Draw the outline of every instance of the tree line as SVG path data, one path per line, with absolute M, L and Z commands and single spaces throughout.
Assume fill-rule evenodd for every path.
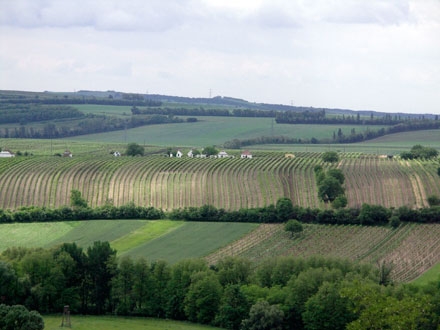
M 244 139 L 235 139 L 224 142 L 224 148 L 239 149 L 250 145 L 267 144 L 321 144 L 344 143 L 355 143 L 374 139 L 385 135 L 404 132 L 423 130 L 440 129 L 440 121 L 434 120 L 409 120 L 386 128 L 382 128 L 375 130 L 367 129 L 361 132 L 356 132 L 355 128 L 351 129 L 350 134 L 344 134 L 341 128 L 334 132 L 333 135 L 326 138 L 318 138 L 314 137 L 310 138 L 293 138 L 286 136 L 262 136 Z M 312 124 L 310 121 L 308 124 Z
M 71 96 L 65 95 L 61 97 L 56 96 L 54 97 L 41 97 L 37 96 L 32 98 L 23 96 L 18 98 L 11 96 L 7 96 L 0 99 L 0 104 L 3 109 L 5 104 L 51 105 L 60 105 L 83 104 L 103 105 L 122 106 L 145 106 L 150 107 L 157 106 L 161 106 L 162 102 L 158 100 L 152 100 L 144 97 L 138 94 L 123 94 L 121 98 L 115 98 L 111 96 L 107 98 L 85 96 L 81 97 Z
M 23 124 L 30 122 L 34 122 L 70 118 L 80 118 L 86 116 L 76 108 L 69 106 L 59 106 L 35 104 L 3 104 L 0 108 L 0 124 L 18 123 Z
M 186 207 L 172 210 L 168 212 L 152 207 L 136 206 L 133 202 L 120 206 L 114 206 L 110 201 L 102 206 L 94 208 L 89 207 L 83 197 L 77 198 L 79 191 L 73 190 L 71 196 L 71 205 L 55 209 L 33 206 L 19 208 L 15 210 L 6 210 L 0 209 L 0 223 L 9 223 L 16 222 L 20 223 L 103 219 L 146 219 L 155 220 L 167 218 L 173 220 L 196 221 L 229 222 L 276 223 L 280 223 L 295 219 L 303 223 L 326 224 L 335 224 L 344 225 L 348 224 L 363 225 L 391 225 L 396 228 L 401 222 L 430 223 L 440 223 L 440 199 L 435 196 L 429 196 L 430 207 L 415 209 L 404 206 L 397 208 L 389 208 L 379 205 L 364 204 L 357 208 L 337 207 L 330 209 L 306 208 L 293 204 L 289 198 L 280 198 L 275 205 L 231 211 L 209 205 L 204 205 L 200 207 Z
M 54 121 L 48 123 L 43 126 L 37 126 L 37 127 L 21 125 L 17 127 L 9 128 L 8 127 L 0 128 L 0 138 L 34 138 L 39 139 L 62 138 L 88 134 L 105 132 L 128 129 L 148 125 L 152 125 L 172 123 L 182 123 L 186 120 L 176 117 L 161 115 L 139 116 L 131 116 L 127 118 L 121 118 L 114 116 L 98 115 L 88 114 L 77 118 L 75 116 L 72 121 L 66 122 L 61 121 L 59 122 Z
M 440 299 L 439 281 L 425 287 L 391 284 L 385 265 L 375 267 L 339 259 L 316 257 L 311 258 L 281 257 L 264 260 L 256 265 L 246 259 L 237 257 L 226 257 L 209 266 L 204 259 L 186 259 L 171 265 L 164 261 L 148 261 L 144 258 L 116 257 L 116 252 L 108 243 L 99 241 L 84 249 L 73 243 L 66 243 L 50 249 L 20 248 L 9 248 L 0 255 L 0 269 L 2 306 L 19 304 L 43 313 L 60 313 L 64 305 L 69 305 L 72 314 L 111 314 L 175 319 L 213 325 L 229 329 L 251 330 L 256 329 L 376 329 L 391 328 L 436 330 L 439 321 Z
M 274 118 L 276 112 L 273 110 L 266 110 L 244 109 L 235 109 L 231 110 L 223 108 L 208 108 L 206 109 L 202 106 L 194 108 L 184 107 L 177 108 L 161 107 L 155 107 L 143 109 L 134 106 L 130 109 L 133 115 L 148 114 L 174 115 L 189 116 L 209 116 L 232 117 L 269 117 Z

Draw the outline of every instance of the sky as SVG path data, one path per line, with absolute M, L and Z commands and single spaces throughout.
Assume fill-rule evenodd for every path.
M 257 102 L 303 106 L 413 113 L 440 113 L 440 0 L 77 0 L 0 0 L 0 89 L 14 90 L 71 92 L 81 90 L 117 91 L 195 97 L 229 96 Z

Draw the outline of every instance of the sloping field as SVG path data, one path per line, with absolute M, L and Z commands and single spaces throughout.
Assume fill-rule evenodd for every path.
M 255 262 L 260 262 L 265 259 L 277 256 L 286 256 L 291 255 L 305 257 L 317 255 L 342 258 L 375 264 L 385 262 L 386 265 L 392 265 L 393 269 L 391 275 L 394 280 L 406 282 L 413 280 L 431 267 L 440 262 L 440 225 L 424 224 L 409 224 L 403 225 L 396 229 L 385 227 L 372 227 L 349 225 L 345 226 L 304 224 L 304 232 L 291 239 L 290 233 L 285 232 L 282 224 L 264 224 L 248 235 L 206 257 L 210 263 L 215 263 L 218 259 L 228 255 L 245 257 Z
M 12 246 L 47 247 L 66 242 L 75 242 L 81 246 L 86 247 L 97 240 L 109 240 L 112 247 L 117 249 L 120 255 L 128 255 L 134 257 L 145 257 L 150 261 L 161 259 L 173 263 L 184 258 L 205 257 L 211 265 L 224 256 L 243 256 L 257 263 L 267 258 L 290 255 L 304 257 L 317 255 L 342 258 L 375 264 L 384 262 L 393 267 L 392 276 L 395 280 L 407 282 L 416 278 L 432 267 L 440 262 L 440 224 L 405 224 L 396 229 L 385 227 L 371 227 L 351 225 L 342 226 L 305 224 L 303 233 L 292 238 L 290 233 L 285 232 L 283 224 L 261 224 L 193 222 L 132 220 L 122 220 L 116 221 L 100 220 L 93 221 L 23 224 L 0 224 L 0 251 Z
M 0 209 L 16 209 L 22 206 L 44 206 L 52 208 L 70 204 L 71 189 L 77 189 L 92 207 L 102 205 L 110 200 L 117 206 L 133 202 L 137 205 L 152 206 L 166 210 L 209 204 L 229 210 L 258 207 L 274 204 L 281 197 L 288 197 L 297 205 L 314 208 L 322 206 L 317 196 L 317 189 L 313 169 L 318 164 L 327 168 L 335 165 L 323 164 L 319 153 L 305 152 L 295 152 L 295 159 L 285 159 L 284 153 L 266 152 L 254 152 L 254 159 L 240 159 L 237 151 L 234 158 L 224 159 L 171 158 L 158 156 L 131 157 L 95 156 L 80 156 L 71 158 L 49 157 L 18 157 L 0 160 Z M 358 206 L 363 203 L 380 204 L 389 207 L 421 207 L 427 205 L 426 198 L 430 195 L 440 196 L 440 178 L 437 174 L 438 161 L 406 161 L 356 153 L 340 153 L 341 159 L 338 165 L 345 175 L 345 185 L 349 206 Z
M 257 227 L 257 224 L 231 223 L 186 222 L 163 220 L 151 221 L 143 220 L 94 220 L 90 221 L 80 221 L 47 223 L 5 224 L 0 225 L 0 252 L 9 247 L 17 246 L 32 247 L 49 247 L 68 242 L 73 242 L 85 248 L 91 245 L 95 241 L 109 241 L 112 247 L 116 249 L 120 255 L 129 255 L 135 257 L 146 257 L 149 261 L 162 259 L 172 263 L 185 258 L 202 257 L 234 241 L 247 234 Z

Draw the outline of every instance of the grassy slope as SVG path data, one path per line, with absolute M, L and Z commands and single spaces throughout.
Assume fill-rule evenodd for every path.
M 150 260 L 162 259 L 172 263 L 184 258 L 201 257 L 211 253 L 221 247 L 225 246 L 256 228 L 256 224 L 231 223 L 185 222 L 161 220 L 156 221 L 138 220 L 92 220 L 86 221 L 43 223 L 5 224 L 0 225 L 0 252 L 11 246 L 40 247 L 48 247 L 67 242 L 73 242 L 83 247 L 88 247 L 95 241 L 109 241 L 112 247 L 116 249 L 121 255 L 128 255 L 136 257 L 142 256 Z
M 89 316 L 71 315 L 71 321 L 72 329 L 79 330 L 119 330 L 123 329 L 138 330 L 156 330 L 160 329 L 175 330 L 198 330 L 221 329 L 213 327 L 185 322 L 148 318 L 144 318 L 101 316 Z M 44 330 L 50 330 L 67 329 L 64 327 L 60 327 L 62 315 L 52 316 L 44 316 L 45 326 Z
M 238 223 L 230 223 L 188 222 L 167 234 L 139 246 L 124 254 L 135 257 L 144 256 L 151 260 L 163 259 L 173 263 L 185 258 L 194 257 L 202 257 L 224 246 L 248 233 L 257 226 L 256 224 Z
M 198 117 L 199 121 L 195 123 L 187 123 L 160 125 L 155 125 L 131 129 L 126 132 L 112 132 L 79 136 L 71 139 L 77 141 L 105 141 L 115 143 L 122 143 L 126 141 L 130 141 L 152 145 L 175 146 L 185 146 L 202 147 L 208 145 L 220 145 L 229 140 L 238 139 L 252 138 L 261 136 L 280 135 L 288 136 L 294 138 L 332 138 L 334 132 L 341 128 L 344 134 L 349 135 L 353 125 L 302 125 L 272 124 L 272 118 L 248 118 L 226 117 L 207 117 Z M 367 126 L 359 126 L 354 128 L 359 132 L 367 129 Z

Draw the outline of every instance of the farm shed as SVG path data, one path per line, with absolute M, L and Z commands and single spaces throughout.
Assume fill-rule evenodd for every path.
M 15 157 L 15 155 L 11 152 L 7 150 L 3 150 L 5 151 L 0 151 L 0 158 L 6 158 Z
M 286 153 L 285 156 L 285 158 L 291 158 L 291 159 L 295 158 L 295 155 L 291 153 Z
M 252 153 L 250 151 L 246 150 L 241 153 L 241 158 L 247 158 L 251 159 L 252 157 Z
M 67 150 L 61 155 L 64 157 L 73 157 L 72 153 L 68 150 Z
M 222 151 L 218 153 L 217 157 L 220 158 L 227 158 L 230 156 L 224 151 Z

